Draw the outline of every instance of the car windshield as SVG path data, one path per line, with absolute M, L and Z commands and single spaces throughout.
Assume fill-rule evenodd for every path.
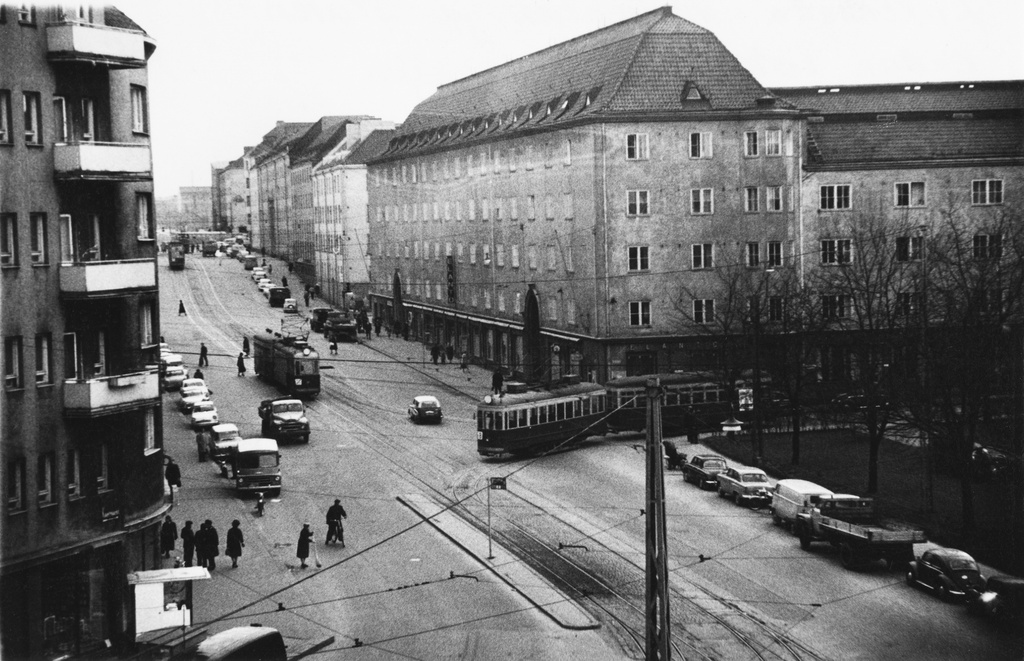
M 725 462 L 720 460 L 705 460 L 703 464 L 703 468 L 714 468 L 725 469 Z
M 298 402 L 275 404 L 273 407 L 273 413 L 294 412 L 302 412 L 303 408 L 302 404 Z
M 236 457 L 236 467 L 240 469 L 272 468 L 278 466 L 278 461 L 276 453 L 272 454 L 240 453 Z
M 976 562 L 962 558 L 953 558 L 949 560 L 949 566 L 952 571 L 979 571 Z
M 211 401 L 210 403 L 200 403 L 195 406 L 194 412 L 207 412 L 216 410 L 214 405 Z
M 418 403 L 420 408 L 436 408 L 440 405 L 434 401 L 422 401 Z
M 746 482 L 767 482 L 766 477 L 762 474 L 752 473 L 749 473 L 741 475 L 741 481 Z
M 205 394 L 205 389 L 201 387 L 194 388 L 187 388 L 181 392 L 183 397 L 184 398 L 196 396 L 200 396 Z

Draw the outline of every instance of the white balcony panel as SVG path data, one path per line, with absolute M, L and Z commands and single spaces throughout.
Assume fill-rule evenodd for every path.
M 117 292 L 125 290 L 156 287 L 155 259 L 149 258 L 132 260 L 104 261 L 61 264 L 59 271 L 61 292 L 65 294 L 88 295 L 96 295 Z
M 137 61 L 145 63 L 145 38 L 143 33 L 98 25 L 88 24 L 65 23 L 47 26 L 48 53 L 58 55 L 63 59 L 97 59 L 107 61 L 122 62 Z
M 150 146 L 145 144 L 102 143 L 87 142 L 75 144 L 58 143 L 54 145 L 54 165 L 57 175 L 79 173 L 85 176 L 92 175 L 100 176 L 105 175 L 125 174 L 139 176 L 151 176 L 151 161 Z
M 97 378 L 81 381 L 67 379 L 64 383 L 64 405 L 66 415 L 92 417 L 143 407 L 158 401 L 160 396 L 158 369 Z

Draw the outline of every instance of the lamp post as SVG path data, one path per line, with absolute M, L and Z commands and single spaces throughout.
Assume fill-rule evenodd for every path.
M 734 413 L 731 413 L 730 418 L 722 422 L 722 430 L 727 434 L 727 438 L 731 441 L 735 439 L 735 433 L 741 431 L 743 423 L 737 419 L 735 417 Z

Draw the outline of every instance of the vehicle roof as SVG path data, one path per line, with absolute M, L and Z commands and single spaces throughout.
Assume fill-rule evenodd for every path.
M 711 454 L 699 454 L 691 456 L 695 459 L 700 458 L 704 460 L 721 460 L 725 461 L 725 457 L 717 455 Z
M 273 439 L 256 437 L 258 438 L 240 439 L 237 445 L 237 450 L 239 453 L 244 452 L 259 452 L 278 451 L 278 446 L 277 441 Z
M 248 626 L 246 627 L 237 627 L 214 634 L 198 645 L 197 654 L 207 657 L 221 655 L 239 646 L 263 637 L 279 633 L 275 628 L 256 626 Z
M 166 363 L 180 363 L 184 361 L 181 355 L 172 353 L 162 354 L 161 360 Z
M 275 398 L 265 399 L 261 401 L 261 405 L 267 405 L 272 403 L 287 402 L 297 402 L 301 403 L 302 400 L 294 397 L 279 397 Z
M 732 469 L 739 473 L 748 474 L 766 474 L 762 469 L 750 467 L 739 467 L 733 466 Z
M 190 378 L 184 380 L 183 384 L 187 387 L 192 386 L 200 386 L 205 387 L 205 381 L 200 378 Z
M 432 396 L 417 396 L 413 398 L 413 402 L 420 403 L 430 403 L 439 405 L 439 401 L 436 397 Z
M 829 495 L 835 495 L 832 491 L 820 485 L 803 479 L 788 478 L 777 481 L 777 485 L 785 486 L 804 493 L 808 492 Z
M 478 402 L 478 407 L 484 410 L 489 409 L 501 409 L 509 406 L 544 402 L 561 398 L 578 398 L 583 396 L 598 395 L 604 394 L 605 390 L 603 386 L 594 383 L 584 382 L 579 384 L 562 385 L 546 390 L 533 390 L 522 393 L 506 393 L 497 399 L 493 397 L 491 402 L 482 401 Z
M 944 558 L 957 558 L 972 561 L 975 559 L 969 554 L 961 550 L 949 548 L 939 547 L 927 550 L 934 555 Z
M 219 434 L 224 432 L 233 431 L 238 432 L 238 426 L 232 423 L 222 423 L 212 427 L 212 431 L 213 431 Z

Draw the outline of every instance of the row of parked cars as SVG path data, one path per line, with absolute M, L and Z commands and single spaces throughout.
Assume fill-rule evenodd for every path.
M 1024 625 L 1024 578 L 1005 576 L 984 577 L 976 561 L 964 551 L 946 548 L 931 548 L 918 557 L 913 556 L 913 544 L 926 541 L 923 532 L 910 525 L 881 519 L 876 515 L 872 499 L 848 494 L 837 494 L 822 486 L 800 479 L 782 479 L 773 484 L 762 469 L 730 466 L 724 457 L 709 454 L 681 455 L 670 441 L 664 444 L 668 468 L 681 470 L 684 480 L 704 489 L 715 489 L 721 497 L 733 500 L 736 504 L 768 508 L 775 524 L 788 528 L 799 537 L 802 549 L 810 549 L 813 542 L 827 542 L 839 549 L 841 561 L 847 568 L 857 568 L 871 561 L 882 560 L 889 566 L 900 564 L 905 565 L 905 578 L 908 585 L 928 589 L 942 599 L 964 601 L 972 614 L 988 615 L 1003 622 Z
M 282 307 L 284 312 L 293 313 L 298 313 L 298 308 L 296 299 L 292 298 L 290 289 L 285 286 L 273 283 L 269 277 L 269 275 L 263 267 L 254 267 L 251 271 L 251 278 L 257 284 L 257 288 L 268 300 L 270 307 Z

